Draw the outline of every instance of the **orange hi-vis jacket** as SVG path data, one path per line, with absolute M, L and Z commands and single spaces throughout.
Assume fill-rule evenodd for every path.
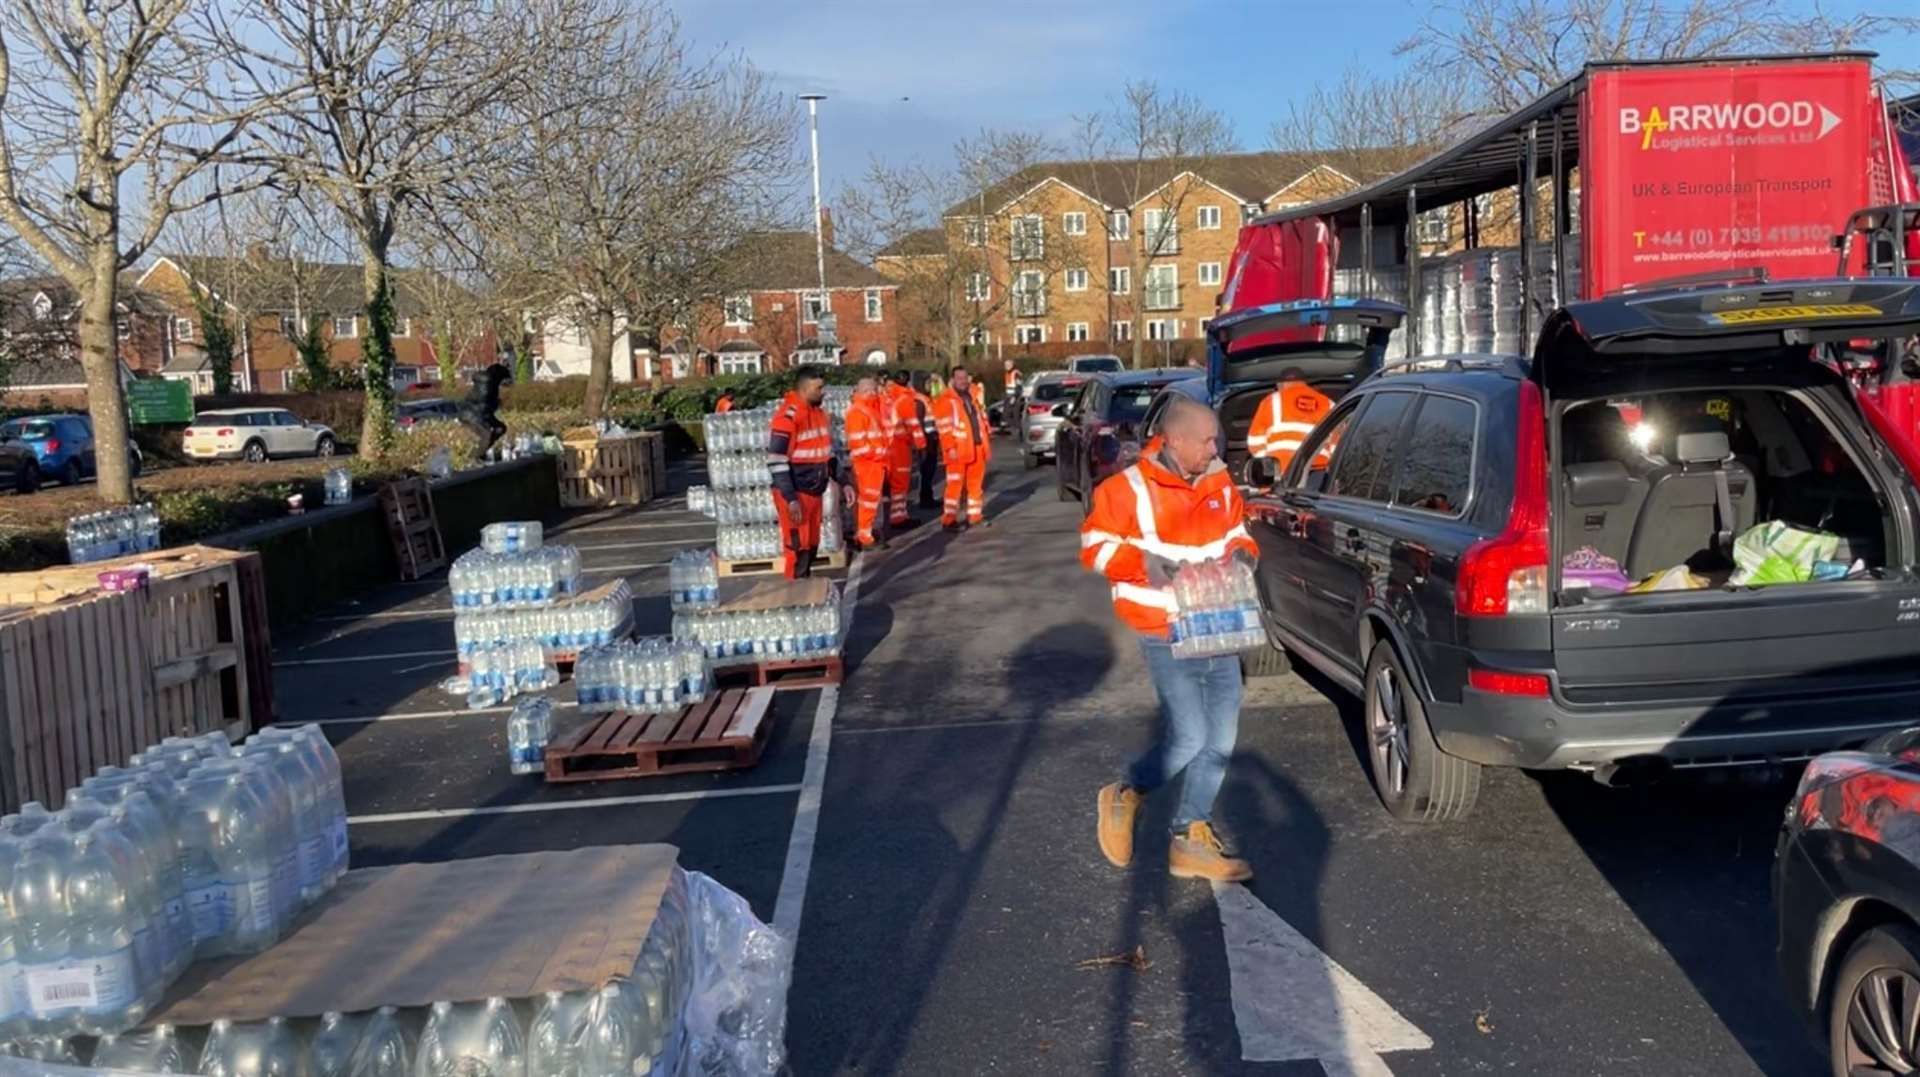
M 1009 396 L 1013 395 L 1018 389 L 1022 378 L 1017 368 L 1010 368 L 1004 371 L 1004 392 Z
M 966 464 L 987 458 L 991 452 L 985 410 L 968 394 L 948 391 L 935 400 L 932 408 L 945 460 L 949 466 Z
M 983 382 L 975 381 L 970 383 L 970 392 L 977 406 L 984 416 L 986 405 Z
M 770 423 L 767 452 L 772 485 L 783 501 L 792 499 L 796 492 L 817 495 L 824 491 L 828 481 L 828 464 L 833 452 L 831 420 L 827 412 L 803 399 L 797 392 L 789 391 L 777 405 Z
M 1303 382 L 1284 382 L 1262 401 L 1249 427 L 1248 452 L 1250 456 L 1265 456 L 1273 459 L 1280 470 L 1285 469 L 1306 437 L 1332 407 L 1332 400 Z
M 884 402 L 876 398 L 856 398 L 849 407 L 845 421 L 849 459 L 854 463 L 868 463 L 884 465 L 888 459 L 893 430 L 893 422 Z
M 1140 634 L 1165 637 L 1177 608 L 1171 588 L 1156 588 L 1150 583 L 1145 560 L 1150 553 L 1174 562 L 1189 563 L 1223 559 L 1238 549 L 1256 558 L 1259 550 L 1245 527 L 1245 507 L 1224 464 L 1216 459 L 1198 480 L 1190 484 L 1160 461 L 1163 440 L 1156 436 L 1146 445 L 1138 462 L 1102 482 L 1094 491 L 1091 509 L 1081 528 L 1081 561 L 1085 567 L 1108 578 L 1117 617 Z
M 919 395 L 912 388 L 890 382 L 883 398 L 890 410 L 894 425 L 893 438 L 894 443 L 909 442 L 914 450 L 923 450 L 927 444 L 927 433 L 922 424 L 917 403 Z

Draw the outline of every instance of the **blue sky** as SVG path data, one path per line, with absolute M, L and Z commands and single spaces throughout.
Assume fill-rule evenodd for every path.
M 1242 149 L 1265 149 L 1270 124 L 1317 80 L 1332 80 L 1354 62 L 1392 66 L 1392 49 L 1431 5 L 1399 0 L 1335 0 L 1321 3 L 1037 0 L 670 0 L 688 36 L 702 49 L 736 48 L 789 91 L 827 93 L 821 114 L 823 168 L 828 193 L 863 172 L 871 155 L 944 162 L 954 140 L 985 127 L 1035 129 L 1065 141 L 1074 115 L 1096 110 L 1129 79 L 1144 77 L 1199 95 L 1230 117 Z M 1828 12 L 1900 9 L 1907 1 L 1827 0 Z M 1901 50 L 1912 55 L 1920 43 L 1909 39 Z

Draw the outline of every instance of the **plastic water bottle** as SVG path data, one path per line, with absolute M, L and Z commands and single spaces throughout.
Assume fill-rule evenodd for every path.
M 69 925 L 66 902 L 66 886 L 72 855 L 71 842 L 63 827 L 37 824 L 20 844 L 8 894 L 13 915 L 15 952 L 26 997 L 27 1014 L 33 1032 L 43 1035 L 64 1036 L 80 1031 L 79 1004 L 69 988 L 50 989 L 46 977 L 55 976 L 70 956 Z
M 322 803 L 324 776 L 315 771 L 313 761 L 298 745 L 288 741 L 263 741 L 256 738 L 240 748 L 246 758 L 259 760 L 273 770 L 284 783 L 290 798 L 293 829 L 293 875 L 298 908 L 310 905 L 326 892 L 331 882 L 332 851 L 331 844 L 331 812 Z
M 329 887 L 336 884 L 349 868 L 349 847 L 343 776 L 337 754 L 318 725 L 309 724 L 295 727 L 275 726 L 257 733 L 252 741 L 271 743 L 284 742 L 294 744 L 307 757 L 311 771 L 322 781 L 316 812 L 325 818 L 330 850 Z
M 178 976 L 192 960 L 194 943 L 192 926 L 186 909 L 182 868 L 175 815 L 178 809 L 170 790 L 165 792 L 149 777 L 125 772 L 91 777 L 76 795 L 69 795 L 69 811 L 91 802 L 112 815 L 139 854 L 151 889 L 150 917 L 156 930 L 162 978 L 169 981 Z
M 579 1061 L 581 1077 L 632 1077 L 636 1072 L 635 1060 L 650 1054 L 656 1025 L 641 998 L 629 987 L 615 979 L 595 994 L 587 1009 Z
M 274 937 L 276 941 L 291 923 L 299 908 L 298 859 L 299 849 L 292 792 L 282 775 L 264 760 L 256 756 L 236 755 L 229 765 L 237 765 L 244 780 L 250 783 L 259 799 L 267 808 L 263 855 L 269 868 L 269 899 L 272 904 Z
M 352 477 L 345 467 L 333 467 L 326 471 L 324 477 L 324 500 L 326 505 L 344 505 L 352 500 Z
M 552 721 L 552 702 L 544 697 L 530 695 L 516 703 L 508 721 L 509 763 L 513 774 L 531 774 L 544 773 L 546 748 L 550 740 Z
M 161 986 L 142 985 L 135 948 L 140 903 L 131 850 L 110 820 L 100 819 L 73 835 L 65 883 L 68 947 L 65 961 L 39 968 L 29 975 L 37 1011 L 76 1011 L 79 1030 L 94 1035 L 122 1031 L 140 1023 L 148 1010 L 147 996 L 156 997 Z
M 196 1071 L 205 1077 L 304 1077 L 306 1055 L 298 1037 L 283 1017 L 275 1016 L 263 1022 L 237 1023 L 224 1019 L 215 1021 L 211 1026 Z
M 435 1002 L 430 1009 L 416 1056 L 415 1077 L 524 1077 L 526 1070 L 525 1051 L 520 1029 L 511 1006 L 502 998 L 492 998 L 480 1003 Z
M 25 978 L 17 946 L 19 928 L 11 897 L 15 879 L 24 851 L 22 837 L 14 832 L 15 815 L 0 821 L 0 1042 L 25 1035 L 31 1027 L 31 1015 L 28 1009 Z
M 411 1077 L 412 1049 L 393 1007 L 383 1007 L 371 1013 L 346 1015 L 336 1012 L 324 1013 L 313 1034 L 308 1052 L 307 1077 Z
M 185 1049 L 173 1025 L 160 1023 L 148 1030 L 104 1035 L 97 1043 L 90 1065 L 94 1070 L 110 1069 L 142 1073 L 191 1073 Z
M 187 907 L 194 926 L 197 958 L 262 951 L 278 939 L 281 926 L 274 898 L 273 807 L 239 769 L 229 762 L 208 762 L 196 768 L 187 780 L 181 838 L 186 864 Z
M 529 1025 L 526 1046 L 527 1077 L 580 1077 L 583 1033 L 588 1009 L 594 996 L 589 992 L 548 991 L 542 1000 Z

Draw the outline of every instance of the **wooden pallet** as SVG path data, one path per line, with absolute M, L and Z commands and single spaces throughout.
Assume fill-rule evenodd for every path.
M 559 463 L 559 493 L 561 505 L 567 507 L 605 507 L 642 504 L 652 496 L 649 479 L 651 468 L 643 468 L 641 457 L 646 454 L 642 439 L 636 436 L 601 439 L 574 439 L 563 442 Z
M 783 559 L 778 557 L 769 559 L 736 560 L 718 559 L 718 574 L 722 577 L 733 577 L 772 574 L 780 574 L 783 570 Z M 844 569 L 848 563 L 848 555 L 844 546 L 841 550 L 826 554 L 818 554 L 813 563 L 814 570 L 827 570 Z
M 656 714 L 617 712 L 606 714 L 550 745 L 545 753 L 547 782 L 572 782 L 739 769 L 756 764 L 764 748 L 772 725 L 769 715 L 773 693 L 769 688 L 719 690 L 702 702 L 672 712 Z
M 844 676 L 843 662 L 839 654 L 812 658 L 716 665 L 711 669 L 714 683 L 724 688 L 730 687 L 788 689 L 805 689 L 842 683 Z
M 445 566 L 448 560 L 435 512 L 430 489 L 425 480 L 416 477 L 388 483 L 380 488 L 380 501 L 402 581 L 416 580 Z

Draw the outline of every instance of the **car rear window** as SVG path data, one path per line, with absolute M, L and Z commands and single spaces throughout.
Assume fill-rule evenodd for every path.
M 1082 382 L 1077 380 L 1061 380 L 1042 381 L 1034 387 L 1033 400 L 1040 402 L 1061 402 L 1076 395 Z
M 1158 390 L 1158 386 L 1146 386 L 1115 388 L 1109 412 L 1109 418 L 1116 423 L 1138 422 L 1143 419 Z
M 51 437 L 54 433 L 53 423 L 47 421 L 29 421 L 17 423 L 10 423 L 0 429 L 5 436 L 27 439 L 35 439 Z
M 1453 515 L 1463 510 L 1469 494 L 1477 421 L 1476 409 L 1470 402 L 1455 398 L 1430 395 L 1425 398 L 1411 428 L 1396 479 L 1393 500 L 1399 505 Z

